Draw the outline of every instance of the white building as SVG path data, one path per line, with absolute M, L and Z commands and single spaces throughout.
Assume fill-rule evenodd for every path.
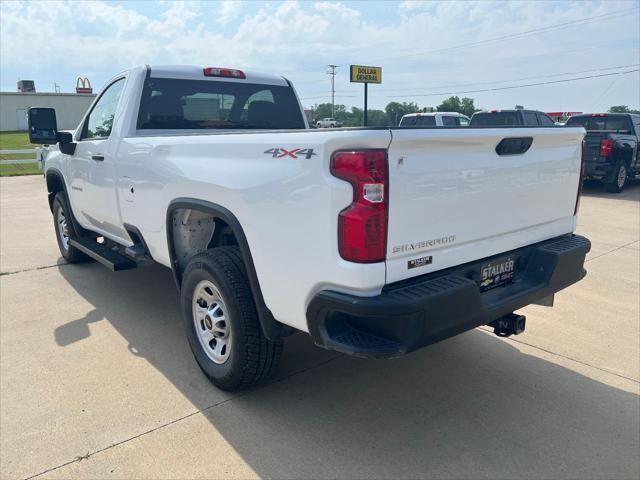
M 27 131 L 27 109 L 31 107 L 47 107 L 56 109 L 57 125 L 59 130 L 66 130 L 75 129 L 95 98 L 95 94 L 16 92 L 0 92 L 0 131 Z

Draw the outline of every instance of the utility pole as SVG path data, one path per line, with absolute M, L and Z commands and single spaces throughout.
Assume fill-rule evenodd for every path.
M 55 81 L 54 83 L 54 89 L 55 93 L 60 93 L 60 88 L 59 83 L 58 85 Z
M 336 69 L 339 67 L 336 65 L 327 65 L 328 69 L 326 73 L 331 76 L 332 101 L 331 103 L 332 107 L 331 111 L 332 115 L 332 118 L 335 118 L 335 111 L 334 113 L 335 105 L 335 81 Z

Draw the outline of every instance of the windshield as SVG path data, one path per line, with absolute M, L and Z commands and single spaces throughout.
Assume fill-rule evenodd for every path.
M 150 78 L 145 83 L 142 95 L 137 125 L 137 129 L 215 129 L 220 128 L 243 129 L 301 129 L 305 128 L 301 111 L 293 89 L 289 87 L 235 82 L 157 78 Z
M 631 131 L 631 125 L 629 117 L 624 115 L 606 115 L 604 116 L 575 116 L 568 119 L 565 126 L 583 126 L 587 131 L 602 130 L 620 130 Z
M 470 126 L 486 126 L 490 127 L 495 126 L 519 126 L 518 113 L 516 112 L 483 112 L 474 114 L 470 122 Z

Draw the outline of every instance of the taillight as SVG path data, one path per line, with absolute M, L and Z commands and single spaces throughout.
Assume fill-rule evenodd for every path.
M 606 157 L 611 155 L 613 148 L 613 141 L 610 139 L 603 139 L 601 142 L 599 155 L 602 156 Z
M 330 167 L 332 175 L 351 183 L 353 190 L 353 202 L 340 213 L 338 221 L 338 246 L 341 257 L 346 260 L 359 263 L 371 263 L 384 261 L 386 257 L 388 206 L 388 174 L 387 151 L 382 149 L 338 151 L 333 154 Z
M 240 70 L 224 68 L 208 67 L 203 69 L 204 76 L 217 77 L 224 77 L 241 79 L 245 79 L 246 77 L 244 72 Z
M 580 169 L 580 174 L 577 194 L 574 211 L 574 216 L 577 215 L 579 207 L 583 186 L 586 155 L 586 143 L 584 139 L 582 142 L 581 160 Z

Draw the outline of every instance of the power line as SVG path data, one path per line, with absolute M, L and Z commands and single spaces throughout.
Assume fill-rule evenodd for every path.
M 371 61 L 397 60 L 397 59 L 433 53 L 438 53 L 457 49 L 464 48 L 513 39 L 531 35 L 537 33 L 553 31 L 577 25 L 589 23 L 608 17 L 605 19 L 616 18 L 631 11 L 639 9 L 640 7 L 631 8 L 599 15 L 538 28 L 517 33 L 509 34 L 478 41 L 461 44 L 453 46 L 401 55 L 396 55 L 389 57 L 381 57 Z
M 529 80 L 543 78 L 557 77 L 567 75 L 572 75 L 597 71 L 604 71 L 618 69 L 635 67 L 640 66 L 640 64 L 631 64 L 627 65 L 604 67 L 585 70 L 553 74 L 541 75 L 529 77 L 521 77 L 512 79 L 470 83 L 462 84 L 453 84 L 418 88 L 392 89 L 395 91 L 415 91 L 430 90 L 438 88 L 445 88 L 484 85 L 499 83 L 506 83 L 514 81 Z
M 388 60 L 393 60 L 415 56 L 437 53 L 491 43 L 518 38 L 531 35 L 537 33 L 544 33 L 562 29 L 577 25 L 587 24 L 601 19 L 606 20 L 619 17 L 631 11 L 640 9 L 640 7 L 633 7 L 626 9 L 607 13 L 575 20 L 524 31 L 478 41 L 455 45 L 453 46 L 401 55 L 397 55 L 386 57 L 380 57 L 376 59 L 371 59 L 367 62 L 374 62 Z M 292 70 L 284 71 L 289 73 L 315 69 L 317 67 L 309 67 Z M 341 67 L 348 66 L 346 63 L 339 65 L 335 65 L 335 67 Z M 371 46 L 359 48 L 371 48 Z
M 430 90 L 436 88 L 458 87 L 462 86 L 481 85 L 500 83 L 507 83 L 515 81 L 536 79 L 541 78 L 547 78 L 593 72 L 595 71 L 600 72 L 610 70 L 635 67 L 640 66 L 640 64 L 627 64 L 629 65 L 624 65 L 608 67 L 603 67 L 591 69 L 554 74 L 542 75 L 530 77 L 522 77 L 511 79 L 493 81 L 437 86 L 412 89 L 392 89 L 395 91 L 411 91 L 411 93 L 400 95 L 394 95 L 395 97 L 412 96 L 416 96 L 415 91 Z M 337 94 L 341 92 L 337 91 L 335 97 L 346 98 L 353 98 L 358 96 L 356 95 L 351 95 Z M 304 99 L 310 99 L 325 98 L 329 96 L 328 94 L 310 97 L 301 97 Z M 309 92 L 309 95 L 313 95 L 316 93 L 323 93 L 321 92 Z M 610 75 L 622 73 L 625 72 L 615 72 Z M 460 93 L 471 93 L 469 92 L 457 92 Z M 343 92 L 347 94 L 352 92 Z M 438 95 L 436 92 L 432 95 Z M 488 89 L 485 91 L 492 90 L 493 89 Z
M 597 75 L 593 75 L 552 81 L 542 82 L 520 85 L 500 87 L 485 89 L 462 91 L 455 91 L 426 94 L 415 94 L 393 95 L 387 95 L 388 98 L 407 97 L 425 97 L 447 95 L 451 95 L 496 91 L 544 85 L 562 83 L 587 79 L 606 77 L 614 75 L 624 75 L 640 71 L 640 68 L 623 72 L 616 72 Z

